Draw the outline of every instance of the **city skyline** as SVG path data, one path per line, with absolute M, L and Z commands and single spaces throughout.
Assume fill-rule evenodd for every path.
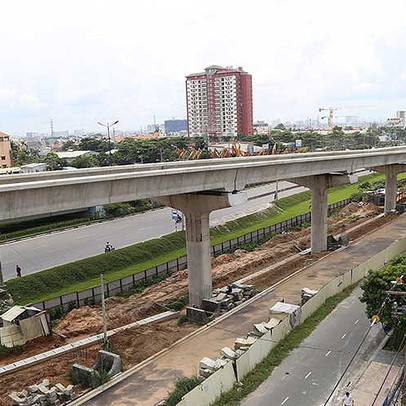
M 27 1 L 6 4 L 4 8 L 8 16 L 0 28 L 4 61 L 0 69 L 0 114 L 1 130 L 12 135 L 24 135 L 27 131 L 47 132 L 51 117 L 58 129 L 84 128 L 88 131 L 97 131 L 97 121 L 119 118 L 121 129 L 134 129 L 151 124 L 153 115 L 161 122 L 170 117 L 186 118 L 186 105 L 184 91 L 184 76 L 209 65 L 242 66 L 253 75 L 254 120 L 280 118 L 284 121 L 302 120 L 310 117 L 315 118 L 319 107 L 338 106 L 348 107 L 342 114 L 358 116 L 366 120 L 383 120 L 406 107 L 406 73 L 403 62 L 406 29 L 403 20 L 406 4 L 394 0 L 384 4 L 377 1 L 342 2 L 331 12 L 324 2 L 313 0 L 304 4 L 293 2 L 259 1 L 251 7 L 236 8 L 228 1 L 220 3 L 212 1 L 197 14 L 188 12 L 187 2 L 178 0 L 169 4 L 163 1 L 154 3 L 121 1 L 118 8 L 106 1 L 64 2 L 56 4 L 47 0 L 34 3 Z M 241 27 L 242 32 L 226 29 L 232 21 L 232 27 Z M 220 37 L 215 27 L 224 27 Z

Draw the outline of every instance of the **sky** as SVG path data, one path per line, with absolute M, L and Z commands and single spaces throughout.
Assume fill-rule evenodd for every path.
M 298 0 L 206 1 L 160 0 L 96 0 L 16 0 L 12 2 L 2 0 L 2 21 L 0 25 L 0 130 L 16 136 L 24 136 L 26 132 L 48 132 L 52 117 L 55 130 L 98 130 L 97 121 L 120 120 L 118 128 L 122 130 L 135 130 L 152 123 L 154 114 L 158 123 L 170 118 L 186 118 L 185 75 L 204 70 L 208 65 L 241 66 L 253 76 L 254 119 L 299 120 L 318 116 L 318 106 L 342 106 L 336 115 L 358 115 L 363 119 L 372 120 L 395 116 L 397 110 L 406 108 L 406 0 L 344 0 L 338 1 Z

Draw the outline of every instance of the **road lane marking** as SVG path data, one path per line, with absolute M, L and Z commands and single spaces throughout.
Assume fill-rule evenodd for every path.
M 325 357 L 329 356 L 329 355 L 331 352 L 332 351 L 328 351 L 325 355 Z
M 345 338 L 347 334 L 346 333 L 340 338 L 343 339 Z
M 282 403 L 281 402 L 281 406 L 282 406 L 286 403 L 289 398 L 290 397 L 286 397 Z
M 359 319 L 357 319 L 354 324 L 356 325 L 359 321 Z
M 305 381 L 312 373 L 313 372 L 308 372 L 308 374 L 304 377 Z

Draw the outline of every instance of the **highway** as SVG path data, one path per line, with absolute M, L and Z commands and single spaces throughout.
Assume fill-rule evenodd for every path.
M 299 348 L 295 349 L 274 371 L 267 380 L 242 402 L 242 406 L 299 406 L 323 406 L 357 349 L 368 329 L 370 324 L 365 315 L 365 305 L 360 303 L 358 298 L 362 292 L 359 287 L 331 313 L 302 344 Z M 375 324 L 349 370 L 360 370 L 360 364 L 373 353 L 374 349 L 381 337 L 382 327 Z M 339 385 L 339 389 L 342 394 L 349 382 L 345 380 Z
M 136 243 L 164 235 L 174 231 L 174 224 L 171 219 L 171 208 L 163 208 L 139 214 L 69 230 L 55 232 L 4 244 L 0 246 L 0 257 L 2 265 L 4 280 L 14 277 L 16 264 L 20 265 L 23 275 L 32 273 L 55 266 L 85 258 L 102 253 L 107 240 L 117 248 L 121 248 Z M 272 193 L 275 189 L 275 183 L 247 189 L 248 201 L 244 206 L 232 207 L 212 212 L 210 219 L 213 226 L 268 208 L 274 197 Z M 285 197 L 306 190 L 302 186 L 279 193 L 279 197 Z M 279 190 L 289 188 L 296 185 L 286 181 L 279 181 Z

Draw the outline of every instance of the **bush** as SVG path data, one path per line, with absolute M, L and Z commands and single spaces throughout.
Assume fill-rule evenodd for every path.
M 354 202 L 359 202 L 363 201 L 364 193 L 359 191 L 360 192 L 356 192 L 350 195 L 350 200 Z
M 186 323 L 187 321 L 187 316 L 183 314 L 183 315 L 180 316 L 177 321 L 177 325 L 180 326 Z
M 184 378 L 176 380 L 175 384 L 175 388 L 173 392 L 169 396 L 166 400 L 165 405 L 168 406 L 175 406 L 181 401 L 182 397 L 193 389 L 201 383 L 198 377 L 192 377 L 190 378 Z
M 22 347 L 20 346 L 16 346 L 9 348 L 10 347 L 6 347 L 0 344 L 0 359 L 11 355 L 17 355 L 22 353 Z
M 188 295 L 182 295 L 172 302 L 166 305 L 169 308 L 175 311 L 179 311 L 185 307 L 188 301 Z

